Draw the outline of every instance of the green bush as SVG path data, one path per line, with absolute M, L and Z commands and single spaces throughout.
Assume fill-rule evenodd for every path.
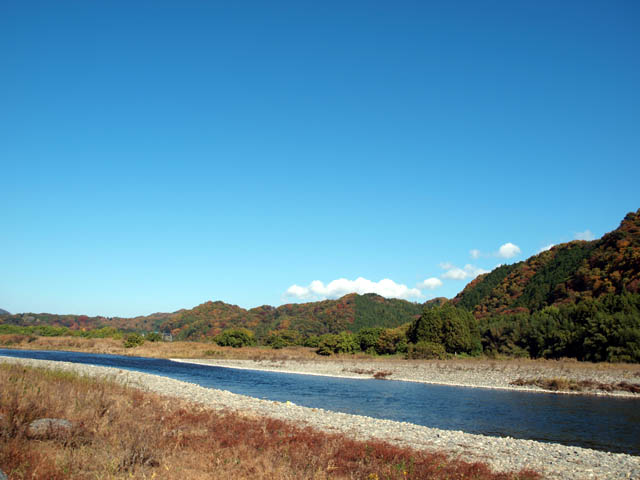
M 442 345 L 447 353 L 481 353 L 482 347 L 476 321 L 470 312 L 457 308 L 450 304 L 445 304 L 434 308 L 425 308 L 422 315 L 409 328 L 407 335 L 411 343 L 430 342 Z
M 292 330 L 280 330 L 282 331 L 271 332 L 265 341 L 265 344 L 270 346 L 275 349 L 278 349 L 290 346 L 299 345 L 302 343 L 302 339 L 301 334 L 297 332 Z
M 409 359 L 445 359 L 447 355 L 443 345 L 438 343 L 422 341 L 415 344 L 411 344 L 408 346 L 407 357 Z
M 378 327 L 374 327 L 372 328 L 365 328 L 359 331 L 356 335 L 356 340 L 358 344 L 361 351 L 368 353 L 377 353 L 377 346 L 379 339 L 381 335 L 386 329 Z
M 148 341 L 153 342 L 157 342 L 162 341 L 162 337 L 159 333 L 155 332 L 150 332 L 145 335 L 145 339 Z
M 306 347 L 317 348 L 320 346 L 320 340 L 321 342 L 320 336 L 314 335 L 310 335 L 312 336 L 307 337 L 303 340 L 302 345 Z
M 255 340 L 252 332 L 246 329 L 239 328 L 241 329 L 232 329 L 226 330 L 214 337 L 214 341 L 221 346 L 229 346 L 235 348 L 239 348 L 245 346 L 255 345 Z
M 354 334 L 347 332 L 343 332 L 339 334 L 325 334 L 320 337 L 317 353 L 321 355 L 330 355 L 334 353 L 354 353 L 360 349 Z
M 387 329 L 381 333 L 376 344 L 376 352 L 381 355 L 392 355 L 398 353 L 406 353 L 408 347 L 406 335 L 397 329 Z
M 145 340 L 143 336 L 137 333 L 131 333 L 124 336 L 123 346 L 126 348 L 132 348 L 140 346 L 144 344 Z

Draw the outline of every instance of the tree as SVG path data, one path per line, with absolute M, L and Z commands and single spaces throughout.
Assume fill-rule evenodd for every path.
M 141 346 L 145 341 L 143 336 L 137 333 L 130 333 L 124 338 L 123 345 L 126 348 L 133 348 L 139 346 Z
M 330 355 L 334 353 L 355 353 L 358 349 L 358 344 L 354 335 L 349 332 L 342 332 L 339 334 L 326 334 L 321 336 L 319 342 L 317 353 L 321 355 Z
M 302 343 L 302 339 L 301 334 L 293 330 L 280 330 L 269 334 L 265 341 L 265 344 L 270 346 L 275 349 L 278 349 L 290 346 L 299 345 Z
M 408 331 L 408 337 L 411 343 L 428 342 L 442 345 L 448 353 L 479 353 L 481 350 L 480 337 L 475 319 L 471 313 L 463 309 L 457 308 L 450 304 L 445 304 L 434 308 L 425 308 L 420 318 L 413 322 Z
M 214 341 L 221 346 L 230 346 L 234 348 L 239 348 L 245 346 L 250 346 L 255 344 L 253 333 L 246 329 L 230 329 L 222 332 L 214 337 Z
M 385 330 L 384 328 L 376 327 L 373 328 L 365 328 L 359 331 L 356 336 L 356 340 L 358 343 L 361 351 L 368 353 L 378 353 L 376 348 L 381 335 Z
M 159 333 L 155 332 L 151 332 L 147 334 L 146 334 L 145 338 L 147 341 L 154 342 L 162 341 L 162 337 Z

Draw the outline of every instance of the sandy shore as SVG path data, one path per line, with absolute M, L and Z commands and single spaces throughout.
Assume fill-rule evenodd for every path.
M 350 378 L 372 378 L 376 373 L 383 375 L 385 379 L 456 386 L 514 390 L 533 392 L 550 392 L 535 386 L 513 386 L 512 382 L 519 379 L 554 378 L 562 378 L 573 381 L 591 381 L 607 384 L 615 384 L 625 382 L 640 384 L 640 372 L 634 368 L 608 366 L 604 368 L 576 362 L 553 363 L 525 362 L 457 361 L 404 361 L 348 360 L 344 359 L 325 361 L 289 360 L 190 359 L 170 359 L 177 362 L 243 369 Z M 640 394 L 625 392 L 607 392 L 591 389 L 580 392 L 555 392 L 560 394 L 604 395 L 640 398 Z
M 277 402 L 249 397 L 222 390 L 206 388 L 197 385 L 160 376 L 108 367 L 8 357 L 0 357 L 0 362 L 14 363 L 73 371 L 83 375 L 114 379 L 131 387 L 159 393 L 168 396 L 181 398 L 218 410 L 234 410 L 248 415 L 267 416 L 330 432 L 338 431 L 362 440 L 374 438 L 419 449 L 443 451 L 466 460 L 488 462 L 496 471 L 516 471 L 526 468 L 537 470 L 552 479 L 640 479 L 640 457 L 599 451 L 577 447 L 519 439 L 492 437 L 456 431 L 443 430 L 405 423 L 298 406 L 290 402 Z M 327 375 L 326 366 L 322 368 L 308 365 L 306 373 Z M 350 375 L 351 364 L 347 362 L 331 368 L 342 371 L 343 375 Z M 358 368 L 362 368 L 362 362 L 357 362 Z M 315 367 L 323 372 L 313 371 Z M 245 364 L 246 369 L 252 364 Z

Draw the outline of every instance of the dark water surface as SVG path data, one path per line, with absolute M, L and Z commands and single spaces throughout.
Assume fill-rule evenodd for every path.
M 201 385 L 259 398 L 280 401 L 290 401 L 299 405 L 373 417 L 407 422 L 442 429 L 496 436 L 506 436 L 572 445 L 608 451 L 640 455 L 640 399 L 635 399 L 538 393 L 433 385 L 389 380 L 351 379 L 193 365 L 166 360 L 136 357 L 68 352 L 0 349 L 0 355 L 71 362 L 107 366 L 156 374 Z

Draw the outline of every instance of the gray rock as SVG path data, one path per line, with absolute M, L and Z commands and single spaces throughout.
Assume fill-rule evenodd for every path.
M 73 427 L 73 424 L 67 420 L 63 419 L 43 418 L 41 419 L 37 419 L 30 423 L 27 429 L 27 435 L 29 438 L 48 439 L 63 437 L 69 435 Z
M 0 480 L 8 480 L 8 476 L 1 470 L 0 471 Z

